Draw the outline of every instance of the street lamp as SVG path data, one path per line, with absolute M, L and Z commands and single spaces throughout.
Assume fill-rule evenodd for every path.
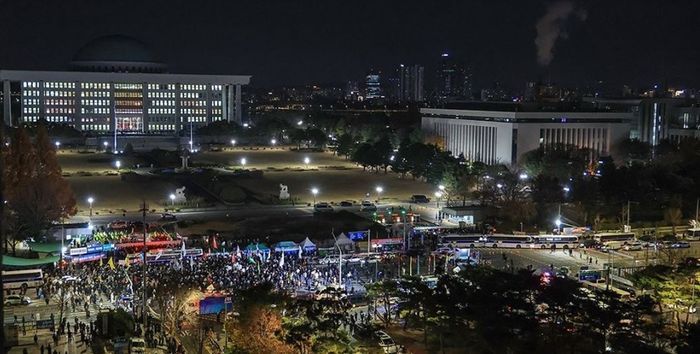
M 246 158 L 244 156 L 242 159 L 241 157 L 240 164 L 243 166 L 245 166 L 247 162 Z
M 379 203 L 381 196 L 382 191 L 383 193 L 383 187 L 379 186 L 378 185 L 375 189 L 375 190 L 377 193 L 377 203 Z
M 103 144 L 105 152 L 107 150 L 108 146 L 109 145 L 107 141 L 104 141 Z
M 313 196 L 314 206 L 316 203 L 316 197 L 319 192 L 318 188 L 314 188 L 316 187 L 312 188 L 311 191 Z
M 120 170 L 121 166 L 121 162 L 120 160 L 116 160 L 115 163 L 115 167 L 116 165 L 117 170 Z
M 174 206 L 174 202 L 176 198 L 177 197 L 173 194 L 170 194 L 169 197 L 171 201 L 171 206 Z
M 525 180 L 529 177 L 528 176 L 526 173 L 521 173 L 519 176 L 519 179 L 524 180 Z
M 89 213 L 90 217 L 92 217 L 93 211 L 93 206 L 94 198 L 89 196 L 87 200 L 89 204 Z
M 309 157 L 305 157 L 304 160 L 304 165 L 305 163 L 307 170 L 308 168 L 308 166 L 310 162 L 310 158 Z
M 276 145 L 277 141 L 277 140 L 273 138 L 272 140 L 271 138 L 271 145 L 274 146 Z
M 56 141 L 55 144 L 57 151 L 60 147 L 61 143 L 58 141 Z
M 237 140 L 233 139 L 230 141 L 232 146 L 235 146 L 236 142 L 236 141 Z
M 439 185 L 438 188 L 441 192 L 444 192 L 446 188 L 444 185 Z

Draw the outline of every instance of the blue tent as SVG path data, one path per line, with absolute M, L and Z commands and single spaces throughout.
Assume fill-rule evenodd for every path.
M 301 246 L 305 252 L 311 252 L 316 251 L 317 248 L 315 244 L 307 237 L 303 242 L 302 240 Z
M 246 247 L 244 251 L 247 254 L 255 254 L 256 252 L 262 254 L 266 254 L 270 253 L 270 251 L 269 247 L 262 243 L 252 243 L 247 246 Z
M 277 252 L 282 252 L 289 253 L 298 252 L 298 245 L 295 243 L 291 241 L 283 241 L 274 245 L 274 251 Z

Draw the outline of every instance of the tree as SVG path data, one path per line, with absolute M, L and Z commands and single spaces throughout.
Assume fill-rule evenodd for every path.
M 466 201 L 472 196 L 475 187 L 476 187 L 479 176 L 474 173 L 473 164 L 470 163 L 465 166 L 454 162 L 452 165 L 448 167 L 443 179 L 443 184 L 445 187 L 446 196 L 448 206 L 452 200 L 461 200 L 462 207 L 466 205 Z
M 369 284 L 367 288 L 368 296 L 374 303 L 374 312 L 380 319 L 385 326 L 391 325 L 392 321 L 392 307 L 390 299 L 398 294 L 397 282 L 390 280 L 381 281 Z M 378 310 L 379 305 L 385 310 L 381 315 Z
M 301 149 L 301 145 L 305 143 L 307 139 L 307 134 L 305 130 L 296 128 L 294 128 L 289 131 L 289 138 L 292 143 L 296 144 L 298 149 Z
M 346 133 L 339 136 L 337 140 L 337 146 L 336 153 L 346 157 L 351 156 L 354 150 L 355 144 L 355 140 L 350 134 Z
M 393 153 L 393 147 L 391 143 L 390 138 L 386 135 L 375 142 L 372 147 L 374 151 L 374 159 L 379 167 L 383 167 L 386 174 L 387 172 L 387 168 L 391 162 L 390 158 Z
M 325 145 L 328 140 L 327 136 L 321 129 L 315 128 L 307 129 L 306 134 L 308 140 L 313 146 L 317 148 L 321 148 Z
M 7 211 L 4 216 L 4 220 L 10 232 L 11 246 L 14 254 L 17 243 L 29 237 L 41 237 L 43 231 L 53 223 L 76 213 L 76 201 L 71 187 L 63 177 L 53 148 L 50 142 L 45 126 L 39 125 L 35 146 L 32 145 L 24 128 L 17 129 L 9 149 L 3 157 L 5 162 L 4 179 L 4 194 L 7 201 Z
M 355 150 L 352 157 L 353 161 L 359 164 L 363 167 L 363 170 L 365 170 L 369 167 L 374 167 L 374 150 L 372 145 L 368 143 L 361 143 Z

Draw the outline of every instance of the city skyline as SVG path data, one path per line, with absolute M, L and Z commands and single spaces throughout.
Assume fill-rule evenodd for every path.
M 495 80 L 510 88 L 521 88 L 526 81 L 541 80 L 581 86 L 601 80 L 613 86 L 642 86 L 657 83 L 696 87 L 700 84 L 696 63 L 699 53 L 685 38 L 700 32 L 692 17 L 699 5 L 688 0 L 669 8 L 650 1 L 643 1 L 630 8 L 623 4 L 594 1 L 540 1 L 523 4 L 512 2 L 494 4 L 482 1 L 429 5 L 414 2 L 305 4 L 278 2 L 251 4 L 207 3 L 193 9 L 181 4 L 154 2 L 139 4 L 140 12 L 133 13 L 128 3 L 110 4 L 77 1 L 67 5 L 11 3 L 0 19 L 6 34 L 6 50 L 0 53 L 0 67 L 5 69 L 64 70 L 77 51 L 92 39 L 108 34 L 123 34 L 145 41 L 173 72 L 219 74 L 243 72 L 252 74 L 254 87 L 358 80 L 372 67 L 387 68 L 403 63 L 423 65 L 426 71 L 426 86 L 432 87 L 440 53 L 448 53 L 474 67 L 476 87 L 489 87 Z M 84 27 L 86 13 L 99 20 Z M 172 27 L 171 19 L 179 23 Z

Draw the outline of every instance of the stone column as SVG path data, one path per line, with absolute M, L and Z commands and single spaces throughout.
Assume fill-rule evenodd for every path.
M 4 121 L 7 126 L 12 126 L 11 111 L 11 101 L 10 80 L 4 80 L 3 83 L 3 115 Z
M 241 85 L 236 83 L 235 88 L 235 112 L 234 121 L 239 124 L 242 124 L 242 118 L 241 97 Z

